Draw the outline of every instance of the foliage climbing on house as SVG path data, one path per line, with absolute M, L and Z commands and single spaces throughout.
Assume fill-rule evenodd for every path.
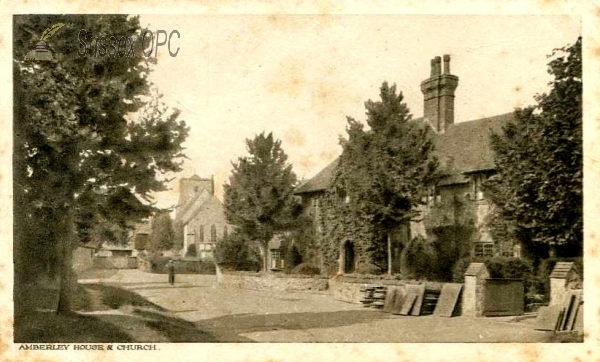
M 422 204 L 428 193 L 430 185 L 435 185 L 440 177 L 437 158 L 433 155 L 434 147 L 432 129 L 425 122 L 413 121 L 401 93 L 397 93 L 395 85 L 390 86 L 385 81 L 380 88 L 380 101 L 365 101 L 367 118 L 366 123 L 370 129 L 366 130 L 364 124 L 348 116 L 347 137 L 339 139 L 343 150 L 338 168 L 332 184 L 326 194 L 324 206 L 323 229 L 326 235 L 324 239 L 333 244 L 327 247 L 328 263 L 332 263 L 341 243 L 345 240 L 352 240 L 360 259 L 356 263 L 374 264 L 384 270 L 391 271 L 390 256 L 388 250 L 393 232 L 399 225 L 407 223 L 419 214 L 418 206 Z
M 474 203 L 460 195 L 454 195 L 437 202 L 431 202 L 428 209 L 423 218 L 423 222 L 428 233 L 428 237 L 434 251 L 434 261 L 432 264 L 433 274 L 437 280 L 448 281 L 452 279 L 452 268 L 458 259 L 470 255 L 471 247 L 474 240 L 476 229 L 476 213 Z

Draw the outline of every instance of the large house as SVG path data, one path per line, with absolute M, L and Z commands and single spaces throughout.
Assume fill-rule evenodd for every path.
M 182 255 L 192 257 L 196 257 L 209 260 L 213 258 L 214 249 L 218 240 L 227 235 L 231 229 L 225 218 L 224 207 L 220 200 L 214 194 L 214 178 L 204 179 L 196 175 L 189 178 L 185 178 L 181 179 L 179 188 L 180 198 L 175 210 L 175 222 L 183 227 L 183 244 Z
M 471 255 L 485 257 L 512 254 L 512 246 L 507 247 L 494 244 L 486 224 L 486 218 L 492 205 L 484 197 L 482 190 L 482 182 L 495 173 L 494 159 L 490 139 L 490 131 L 500 132 L 504 124 L 513 118 L 513 114 L 509 113 L 487 118 L 459 122 L 455 122 L 454 111 L 455 91 L 458 85 L 458 77 L 450 73 L 450 55 L 444 55 L 442 72 L 442 57 L 435 57 L 431 62 L 431 76 L 421 83 L 421 90 L 424 96 L 424 114 L 422 118 L 413 119 L 417 122 L 427 122 L 436 133 L 436 151 L 442 167 L 447 170 L 453 170 L 435 188 L 435 194 L 431 196 L 438 201 L 461 194 L 475 208 L 475 234 L 471 248 Z M 298 187 L 295 192 L 301 198 L 307 212 L 312 215 L 318 228 L 318 220 L 321 215 L 321 201 L 333 178 L 340 160 L 337 158 L 311 179 Z M 422 220 L 414 220 L 408 225 L 400 226 L 399 239 L 391 249 L 392 259 L 392 268 L 400 263 L 401 244 L 418 235 L 425 236 L 427 232 Z M 345 273 L 354 271 L 355 265 L 354 249 L 350 240 L 340 240 L 339 272 Z M 427 208 L 423 208 L 422 216 L 427 213 Z

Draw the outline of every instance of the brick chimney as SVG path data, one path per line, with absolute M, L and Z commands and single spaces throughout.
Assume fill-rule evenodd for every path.
M 439 133 L 444 133 L 449 126 L 454 123 L 454 103 L 455 91 L 458 85 L 458 77 L 454 75 L 450 74 L 450 55 L 443 55 L 443 75 L 442 72 L 442 58 L 438 56 L 431 60 L 431 72 L 430 77 L 421 83 L 421 90 L 424 95 L 424 116 L 429 122 L 432 128 Z

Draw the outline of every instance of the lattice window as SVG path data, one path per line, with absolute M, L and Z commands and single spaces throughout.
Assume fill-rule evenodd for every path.
M 272 269 L 276 269 L 280 268 L 282 264 L 281 255 L 281 251 L 278 249 L 272 249 L 271 252 L 271 267 Z
M 483 243 L 479 242 L 474 244 L 474 256 L 477 257 L 493 257 L 494 253 L 493 243 Z

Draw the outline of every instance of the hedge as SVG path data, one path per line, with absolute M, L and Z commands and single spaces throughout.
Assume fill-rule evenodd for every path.
M 175 274 L 216 274 L 216 267 L 214 262 L 210 261 L 205 261 L 193 259 L 182 259 L 178 260 L 174 260 L 175 266 Z M 168 274 L 167 264 L 172 258 L 161 256 L 156 256 L 154 257 L 149 257 L 148 260 L 150 264 L 150 272 L 161 274 Z

